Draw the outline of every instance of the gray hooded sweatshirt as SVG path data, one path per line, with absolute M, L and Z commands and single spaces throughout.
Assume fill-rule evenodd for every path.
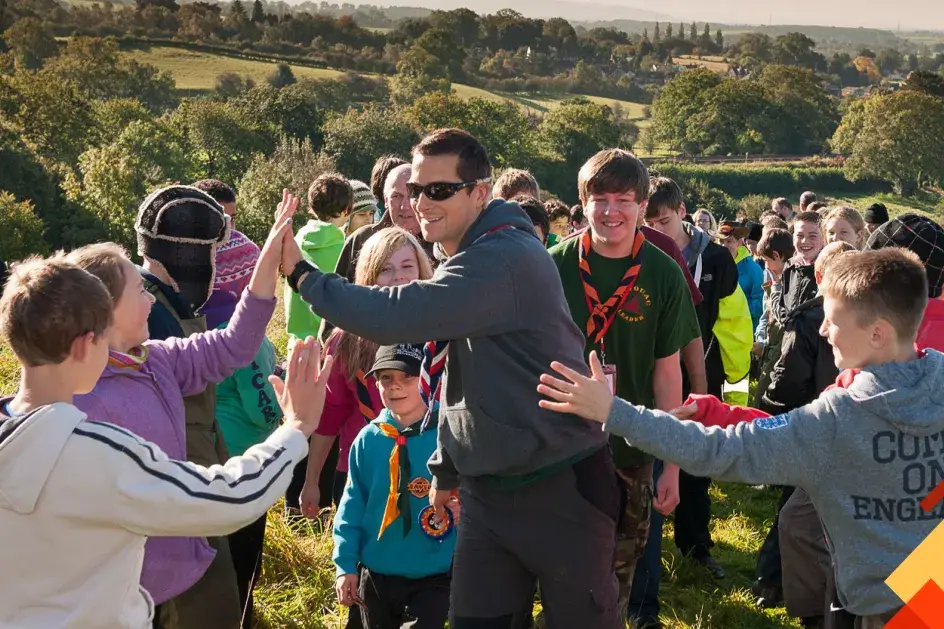
M 891 363 L 863 369 L 848 388 L 827 390 L 813 403 L 786 414 L 743 423 L 724 429 L 678 420 L 666 413 L 637 407 L 617 399 L 605 424 L 606 431 L 625 438 L 631 445 L 673 462 L 693 475 L 752 484 L 778 484 L 800 486 L 808 492 L 823 522 L 830 543 L 840 600 L 850 613 L 860 616 L 887 613 L 904 604 L 883 582 L 944 518 L 944 502 L 925 513 L 919 504 L 944 478 L 944 354 L 928 349 L 924 358 L 902 363 Z
M 442 388 L 437 449 L 429 463 L 434 488 L 456 489 L 459 476 L 521 476 L 554 466 L 607 445 L 607 435 L 577 417 L 539 409 L 538 379 L 554 359 L 586 373 L 583 336 L 572 320 L 556 266 L 537 237 L 525 212 L 515 203 L 499 199 L 491 202 L 467 231 L 455 254 L 438 267 L 432 279 L 389 288 L 357 286 L 334 274 L 311 272 L 300 285 L 300 294 L 316 313 L 344 330 L 383 345 L 451 340 Z M 513 228 L 489 232 L 506 225 Z

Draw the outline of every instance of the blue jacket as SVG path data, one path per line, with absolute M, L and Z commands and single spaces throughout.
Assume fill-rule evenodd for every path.
M 397 424 L 386 408 L 379 417 L 363 428 L 356 438 L 351 449 L 348 481 L 335 518 L 333 534 L 335 546 L 333 556 L 338 576 L 357 573 L 358 563 L 377 573 L 413 578 L 418 578 L 449 572 L 457 536 L 455 529 L 439 542 L 424 535 L 418 521 L 419 513 L 429 505 L 428 493 L 432 477 L 426 464 L 436 448 L 437 434 L 435 417 L 425 432 L 410 435 L 405 443 L 410 465 L 410 509 L 411 529 L 404 537 L 403 514 L 388 527 L 378 542 L 378 534 L 383 517 L 390 486 L 390 458 L 395 441 L 382 433 L 378 425 L 384 423 Z
M 764 292 L 763 288 L 764 278 L 764 272 L 750 254 L 746 247 L 740 246 L 735 261 L 737 265 L 739 284 L 747 299 L 752 321 L 753 329 L 756 330 L 764 309 Z

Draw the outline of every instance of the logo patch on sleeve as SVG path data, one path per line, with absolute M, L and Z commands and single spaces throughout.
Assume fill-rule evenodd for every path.
M 409 482 L 408 489 L 413 496 L 419 499 L 428 497 L 431 487 L 430 481 L 423 477 L 416 477 Z
M 766 418 L 757 419 L 754 422 L 758 429 L 765 430 L 774 430 L 785 427 L 789 424 L 788 415 L 783 414 L 777 416 Z

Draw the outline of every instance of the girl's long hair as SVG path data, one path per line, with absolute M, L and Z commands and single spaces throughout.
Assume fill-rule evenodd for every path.
M 433 273 L 431 263 L 427 255 L 415 237 L 401 227 L 390 227 L 378 231 L 365 242 L 358 256 L 355 273 L 355 284 L 366 286 L 374 286 L 384 266 L 396 252 L 405 246 L 410 246 L 414 250 L 417 260 L 420 280 L 430 279 Z M 347 332 L 338 327 L 332 333 L 327 344 L 336 343 L 334 353 L 337 359 L 342 360 L 347 370 L 348 380 L 354 379 L 359 370 L 368 371 L 373 364 L 378 347 L 376 343 Z
M 693 223 L 697 226 L 698 221 L 700 216 L 704 214 L 708 216 L 710 221 L 710 233 L 713 237 L 717 233 L 718 225 L 716 220 L 712 213 L 708 210 L 704 209 L 699 209 L 693 214 L 692 219 Z

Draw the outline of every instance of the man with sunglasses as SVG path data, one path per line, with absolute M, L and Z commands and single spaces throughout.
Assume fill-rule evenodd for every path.
M 430 499 L 440 518 L 449 499 L 459 494 L 463 512 L 453 567 L 451 625 L 452 629 L 510 629 L 530 614 L 534 583 L 540 583 L 548 626 L 616 629 L 620 624 L 613 562 L 620 495 L 604 433 L 583 428 L 579 419 L 539 408 L 536 388 L 541 374 L 556 360 L 586 372 L 583 335 L 572 320 L 555 265 L 536 236 L 530 220 L 516 203 L 490 199 L 491 166 L 485 148 L 470 134 L 453 128 L 433 132 L 415 147 L 408 190 L 425 240 L 439 244 L 448 256 L 431 279 L 391 288 L 357 286 L 308 265 L 286 239 L 283 264 L 289 282 L 317 312 L 350 332 L 384 345 L 428 341 L 420 388 L 431 397 L 441 390 L 437 451 L 428 464 L 433 477 Z

